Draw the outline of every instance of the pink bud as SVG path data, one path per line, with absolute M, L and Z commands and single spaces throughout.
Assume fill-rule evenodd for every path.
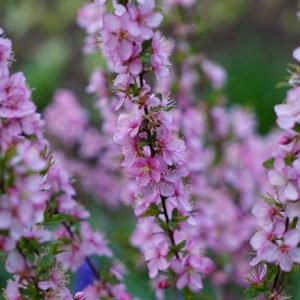
M 286 145 L 290 143 L 291 142 L 291 138 L 286 136 L 282 136 L 279 141 L 280 144 L 282 145 Z
M 166 289 L 170 287 L 171 285 L 171 283 L 165 280 L 163 280 L 158 283 L 158 287 L 161 289 Z
M 75 294 L 74 299 L 75 300 L 86 300 L 86 297 L 84 293 L 83 292 L 79 292 Z

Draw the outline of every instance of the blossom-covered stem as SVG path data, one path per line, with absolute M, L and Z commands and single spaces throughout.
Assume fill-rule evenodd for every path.
M 174 237 L 174 232 L 170 229 L 169 222 L 170 224 L 170 219 L 168 213 L 166 203 L 167 198 L 161 195 L 160 195 L 162 206 L 163 214 L 165 218 L 167 229 L 169 237 L 171 244 L 174 249 L 175 256 L 178 260 L 180 258 L 179 254 L 176 248 L 176 245 Z M 144 84 L 143 71 L 139 74 L 139 79 L 141 88 L 143 88 Z M 156 153 L 151 144 L 150 147 L 151 156 L 154 157 Z M 144 112 L 146 116 L 150 114 L 149 113 L 147 106 L 144 107 Z M 148 138 L 152 137 L 151 136 L 151 133 L 149 129 L 147 130 Z
M 259 293 L 266 299 L 274 299 L 275 296 L 281 299 L 286 299 L 282 286 L 282 281 L 284 274 L 292 272 L 294 265 L 300 265 L 300 251 L 299 247 L 300 237 L 300 231 L 297 225 L 298 219 L 300 215 L 300 176 L 300 159 L 299 155 L 300 139 L 300 133 L 299 129 L 300 119 L 300 103 L 299 70 L 299 66 L 294 66 L 294 70 L 291 70 L 291 74 L 289 82 L 292 87 L 288 92 L 286 99 L 286 103 L 275 106 L 275 110 L 277 117 L 277 125 L 283 130 L 277 150 L 273 152 L 273 156 L 264 163 L 264 165 L 268 171 L 269 182 L 272 189 L 261 201 L 257 202 L 253 209 L 253 214 L 255 215 L 258 230 L 252 238 L 250 243 L 256 252 L 256 256 L 249 264 L 255 265 L 263 261 L 269 263 L 270 267 L 276 270 L 276 274 L 272 282 L 268 282 L 271 276 L 266 276 L 266 271 L 259 283 L 263 283 L 262 289 L 257 289 L 256 281 L 250 282 L 250 288 Z M 300 62 L 299 47 L 293 54 L 295 59 Z

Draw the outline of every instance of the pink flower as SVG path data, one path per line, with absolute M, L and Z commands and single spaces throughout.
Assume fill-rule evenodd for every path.
M 123 141 L 126 136 L 130 136 L 131 138 L 135 137 L 138 133 L 142 122 L 141 114 L 138 112 L 135 113 L 127 114 L 124 113 L 120 115 L 118 119 L 117 130 L 114 136 L 114 139 L 116 143 L 122 144 Z
M 163 271 L 167 269 L 169 266 L 169 264 L 167 260 L 167 256 L 169 247 L 167 242 L 162 238 L 158 236 L 159 237 L 152 237 L 151 242 L 145 250 L 145 259 L 147 262 L 149 273 L 150 278 L 155 278 L 157 275 L 159 271 Z
M 185 150 L 186 149 L 184 141 L 177 136 L 176 133 L 172 133 L 165 130 L 160 130 L 157 135 L 157 138 L 159 143 L 160 151 L 162 151 L 163 157 L 166 163 L 169 165 L 175 164 L 184 160 L 184 156 Z
M 6 261 L 5 267 L 7 271 L 11 273 L 20 275 L 25 272 L 27 268 L 25 260 L 21 254 L 17 252 L 10 252 Z
M 105 12 L 105 7 L 103 4 L 106 2 L 102 0 L 103 1 L 96 1 L 93 3 L 86 4 L 81 8 L 79 9 L 77 17 L 77 24 L 83 28 L 85 28 L 88 34 L 94 34 L 98 32 L 103 26 L 103 16 Z
M 7 285 L 4 291 L 6 297 L 10 300 L 22 300 L 22 297 L 20 291 L 21 286 L 20 285 L 16 280 L 13 280 L 9 279 L 7 283 Z
M 151 65 L 153 69 L 154 72 L 158 78 L 165 77 L 169 75 L 169 68 L 170 64 L 169 57 L 171 54 L 173 47 L 172 43 L 171 43 L 164 38 L 160 33 L 161 32 L 155 32 L 152 39 L 152 48 Z
M 160 13 L 154 12 L 155 4 L 154 0 L 144 1 L 140 0 L 138 5 L 133 4 L 129 3 L 127 6 L 128 11 L 130 16 L 130 20 L 128 24 L 128 30 L 131 35 L 136 38 L 143 40 L 147 40 L 151 38 L 153 33 L 152 34 L 152 29 L 158 27 L 162 20 L 162 16 Z
M 278 244 L 269 243 L 262 248 L 258 253 L 258 257 L 262 260 L 269 262 L 274 262 L 278 263 L 281 269 L 286 272 L 290 272 L 293 266 L 293 263 L 300 263 L 300 250 L 297 246 L 300 240 L 300 232 L 296 229 L 292 229 L 285 233 L 283 241 Z
M 83 134 L 88 121 L 87 114 L 82 108 L 79 104 L 78 100 L 73 92 L 68 90 L 57 90 L 55 93 L 53 103 L 49 106 L 47 108 L 45 112 L 45 118 L 47 126 L 49 133 L 58 138 L 67 146 L 73 145 L 81 138 Z M 65 112 L 62 114 L 61 112 Z
M 288 129 L 292 129 L 295 125 L 300 123 L 300 98 L 292 99 L 294 98 L 288 98 L 286 104 L 282 104 L 278 105 L 275 106 L 275 110 L 277 117 L 277 123 L 279 127 L 285 130 Z
M 129 172 L 130 175 L 137 178 L 139 186 L 146 186 L 151 182 L 159 183 L 157 182 L 159 182 L 161 178 L 160 171 L 160 162 L 158 158 L 157 157 L 153 157 L 145 158 L 147 157 L 142 157 L 137 159 L 135 163 L 130 167 Z
M 174 272 L 178 274 L 178 278 L 176 283 L 177 289 L 181 289 L 185 287 L 189 287 L 192 291 L 196 292 L 202 289 L 203 287 L 202 279 L 200 274 L 190 266 L 188 266 L 188 262 L 187 264 L 185 259 L 185 261 L 181 261 L 177 259 L 172 261 L 171 266 Z
M 19 72 L 14 74 L 9 77 L 0 77 L 0 117 L 5 118 L 17 118 L 24 117 L 31 114 L 35 111 L 35 105 L 30 100 L 31 92 L 26 85 L 26 81 L 23 73 Z
M 248 284 L 253 285 L 260 285 L 264 282 L 267 272 L 267 266 L 266 264 L 262 264 L 256 269 L 254 269 L 248 273 L 245 277 L 245 280 Z

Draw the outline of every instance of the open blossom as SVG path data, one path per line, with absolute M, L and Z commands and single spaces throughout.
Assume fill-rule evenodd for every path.
M 11 252 L 8 256 L 5 267 L 8 272 L 15 274 L 22 275 L 22 273 L 26 271 L 27 267 L 26 268 L 26 263 L 24 258 L 20 253 L 16 252 Z
M 141 116 L 139 112 L 131 114 L 121 114 L 118 119 L 118 123 L 117 126 L 118 130 L 116 134 L 114 136 L 114 140 L 117 142 L 122 142 L 123 139 L 128 135 L 133 138 L 134 137 L 138 134 L 139 128 L 142 122 L 142 120 Z
M 19 118 L 31 114 L 35 111 L 35 105 L 30 100 L 31 92 L 27 86 L 24 75 L 20 72 L 14 74 L 9 77 L 0 77 L 0 118 Z
M 287 101 L 286 104 L 280 104 L 274 107 L 278 117 L 277 122 L 280 128 L 285 129 L 293 129 L 294 125 L 300 122 L 300 98 L 296 98 L 288 97 L 286 101 Z M 294 89 L 298 89 L 300 88 L 296 88 Z
M 154 12 L 155 5 L 155 1 L 153 0 L 146 1 L 140 0 L 138 5 L 133 4 L 129 3 L 127 7 L 130 16 L 130 20 L 128 26 L 128 30 L 130 34 L 134 37 L 141 39 L 145 39 L 147 40 L 151 38 L 153 33 L 152 30 L 153 28 L 157 28 L 160 24 L 162 20 L 162 16 L 159 12 Z
M 14 280 L 9 279 L 6 287 L 4 291 L 5 296 L 9 299 L 14 300 L 21 300 L 20 286 L 19 283 Z
M 173 48 L 173 44 L 170 41 L 166 40 L 164 36 L 162 36 L 160 32 L 155 32 L 152 39 L 152 51 L 151 62 L 152 68 L 157 77 L 160 78 L 165 77 L 169 75 L 169 68 L 170 64 L 169 57 L 171 53 Z
M 142 186 L 146 186 L 150 183 L 153 182 L 157 183 L 159 182 L 161 178 L 160 173 L 160 163 L 159 159 L 154 157 L 144 158 L 141 157 L 130 167 L 129 171 L 130 175 L 138 179 L 139 184 L 142 188 Z
M 300 249 L 297 247 L 299 243 L 300 239 L 300 235 L 298 229 L 294 229 L 286 232 L 283 237 L 283 241 L 276 245 L 271 242 L 265 244 L 259 249 L 258 254 L 258 258 L 268 262 L 273 262 L 278 263 L 280 268 L 284 271 L 287 272 L 291 271 L 294 262 L 300 264 Z
M 145 259 L 148 263 L 149 272 L 150 278 L 155 278 L 158 274 L 160 270 L 162 271 L 166 270 L 169 266 L 169 264 L 167 258 L 168 251 L 169 247 L 167 242 L 165 241 L 163 237 L 158 236 L 157 238 L 153 239 L 151 245 L 148 245 L 148 247 L 145 251 Z
M 105 0 L 102 0 L 98 1 L 93 2 L 95 3 L 90 3 L 85 5 L 78 11 L 77 20 L 78 25 L 85 29 L 90 34 L 94 34 L 102 28 L 103 24 L 102 18 L 105 11 L 103 4 L 107 1 Z

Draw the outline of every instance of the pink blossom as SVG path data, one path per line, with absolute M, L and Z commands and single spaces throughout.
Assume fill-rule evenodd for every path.
M 45 119 L 47 124 L 47 128 L 49 132 L 61 138 L 61 139 L 66 146 L 72 145 L 81 138 L 84 132 L 87 122 L 87 115 L 85 111 L 81 108 L 76 97 L 74 93 L 68 90 L 58 90 L 55 94 L 53 103 L 46 109 L 45 114 Z M 60 114 L 63 110 L 64 114 Z M 68 130 L 64 129 L 68 127 Z
M 86 29 L 87 33 L 91 34 L 95 34 L 96 33 L 102 28 L 103 24 L 103 20 L 102 18 L 105 12 L 104 2 L 103 0 L 101 1 L 95 1 L 94 3 L 90 3 L 85 5 L 81 8 L 79 9 L 77 17 L 77 22 L 79 26 Z
M 7 285 L 4 291 L 6 297 L 10 300 L 22 300 L 22 297 L 20 291 L 20 287 L 21 287 L 19 283 L 15 280 L 8 279 Z
M 27 268 L 24 257 L 19 253 L 17 252 L 11 252 L 8 256 L 5 266 L 6 270 L 11 273 L 20 275 L 24 272 L 25 272 Z
M 152 238 L 152 243 L 148 245 L 148 246 L 145 250 L 145 259 L 148 263 L 149 274 L 150 278 L 152 278 L 156 277 L 159 271 L 162 270 L 166 270 L 169 266 L 169 264 L 167 260 L 168 248 L 168 243 L 163 239 L 158 236 L 157 238 L 153 239 Z
M 155 32 L 152 39 L 152 48 L 151 65 L 153 69 L 154 72 L 158 78 L 165 77 L 169 75 L 169 68 L 170 64 L 169 57 L 171 54 L 173 47 L 172 43 L 171 43 L 164 38 L 159 32 Z
M 157 182 L 159 182 L 161 178 L 160 169 L 160 162 L 158 158 L 154 157 L 142 157 L 137 159 L 135 163 L 130 167 L 129 172 L 130 175 L 137 178 L 140 186 L 146 186 L 151 182 L 159 183 Z
M 280 128 L 285 129 L 291 129 L 298 123 L 300 123 L 300 102 L 299 98 L 293 99 L 295 98 L 288 98 L 286 104 L 282 104 L 278 105 L 275 106 L 275 110 L 277 117 L 277 123 Z
M 5 118 L 19 118 L 31 114 L 35 111 L 35 105 L 30 101 L 31 93 L 26 84 L 26 81 L 23 73 L 19 72 L 14 74 L 9 77 L 0 77 L 0 117 Z
M 125 113 L 121 114 L 118 119 L 117 130 L 116 134 L 114 136 L 114 140 L 118 143 L 122 143 L 122 142 L 126 136 L 131 136 L 129 137 L 133 138 L 138 134 L 142 121 L 141 116 L 137 111 L 136 113 L 129 114 L 125 114 Z
M 140 39 L 147 40 L 152 37 L 152 29 L 158 27 L 162 20 L 162 15 L 159 13 L 153 11 L 155 7 L 155 0 L 149 0 L 147 1 L 139 1 L 139 5 L 129 4 L 127 6 L 130 17 L 130 20 L 128 26 L 128 30 L 131 35 L 135 37 Z

